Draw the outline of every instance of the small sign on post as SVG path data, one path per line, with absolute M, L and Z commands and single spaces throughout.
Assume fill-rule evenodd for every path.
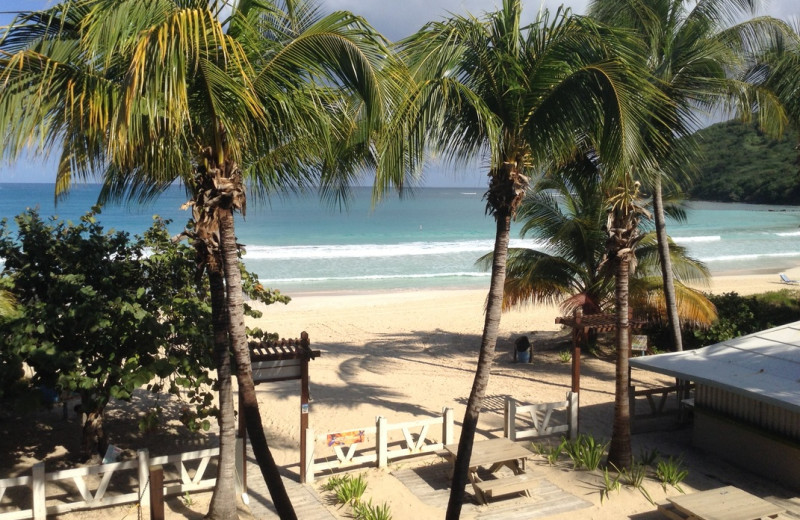
M 648 346 L 647 348 L 648 337 L 645 335 L 631 335 L 631 350 L 634 352 L 639 352 L 640 355 L 644 355 L 646 353 Z
M 354 431 L 349 431 L 333 433 L 327 435 L 327 446 L 349 446 L 358 443 L 364 443 L 366 438 L 364 430 L 352 430 Z

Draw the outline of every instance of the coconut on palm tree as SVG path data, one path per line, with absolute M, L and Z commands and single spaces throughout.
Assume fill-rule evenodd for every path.
M 177 180 L 186 187 L 193 213 L 192 230 L 203 265 L 212 277 L 215 336 L 218 341 L 218 361 L 233 356 L 249 435 L 280 517 L 295 518 L 264 436 L 253 384 L 245 333 L 239 259 L 240 250 L 236 240 L 234 213 L 245 214 L 247 183 L 260 195 L 321 183 L 331 191 L 374 159 L 377 130 L 397 88 L 382 74 L 388 51 L 383 41 L 363 20 L 343 11 L 322 17 L 313 2 L 270 2 L 209 0 L 68 0 L 46 11 L 26 14 L 8 30 L 0 44 L 0 123 L 6 130 L 0 142 L 2 156 L 14 160 L 31 144 L 37 153 L 60 152 L 55 195 L 62 196 L 77 179 L 101 178 L 105 186 L 101 197 L 138 200 L 153 197 Z M 228 496 L 213 502 L 210 517 L 235 517 L 235 498 Z M 382 187 L 401 182 L 405 169 L 385 159 L 378 172 L 396 174 L 375 184 Z M 226 422 L 228 406 L 222 411 L 221 442 L 228 454 L 233 423 Z
M 589 5 L 590 16 L 610 25 L 630 30 L 646 58 L 645 66 L 651 82 L 670 101 L 666 111 L 659 120 L 653 120 L 643 134 L 646 140 L 656 139 L 668 143 L 668 147 L 650 147 L 652 171 L 639 171 L 652 191 L 654 216 L 659 248 L 664 290 L 674 350 L 682 350 L 681 328 L 669 251 L 663 201 L 663 183 L 674 181 L 668 172 L 689 172 L 693 150 L 688 136 L 699 126 L 701 119 L 715 108 L 734 108 L 742 117 L 749 118 L 754 107 L 758 109 L 760 123 L 766 128 L 780 131 L 785 120 L 779 105 L 767 89 L 760 88 L 748 75 L 750 57 L 788 32 L 786 24 L 778 20 L 764 17 L 741 21 L 746 16 L 755 14 L 762 2 L 757 0 L 594 0 Z
M 408 65 L 417 85 L 409 92 L 409 105 L 404 109 L 413 123 L 406 136 L 416 149 L 422 141 L 446 158 L 458 162 L 482 155 L 489 175 L 486 211 L 495 218 L 496 228 L 489 294 L 477 368 L 462 427 L 446 518 L 458 519 L 479 413 L 493 362 L 503 299 L 510 225 L 526 191 L 532 171 L 546 161 L 565 161 L 581 141 L 588 142 L 614 171 L 619 171 L 639 142 L 638 126 L 646 123 L 640 100 L 653 90 L 626 66 L 639 60 L 627 55 L 632 47 L 619 45 L 618 35 L 594 23 L 560 9 L 553 17 L 544 9 L 530 25 L 521 25 L 521 0 L 504 0 L 502 8 L 481 18 L 457 15 L 441 22 L 430 23 L 401 43 L 400 53 Z

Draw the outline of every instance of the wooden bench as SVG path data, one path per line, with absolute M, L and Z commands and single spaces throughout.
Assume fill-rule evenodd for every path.
M 545 477 L 535 477 L 528 473 L 521 473 L 510 476 L 480 481 L 473 484 L 486 498 L 488 498 L 522 492 L 524 491 L 529 496 L 528 490 Z

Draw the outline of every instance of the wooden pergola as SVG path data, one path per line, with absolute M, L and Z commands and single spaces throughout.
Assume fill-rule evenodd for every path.
M 588 314 L 584 316 L 579 308 L 570 316 L 556 317 L 555 323 L 572 327 L 572 364 L 571 391 L 578 395 L 578 410 L 580 406 L 580 396 L 581 346 L 586 340 L 590 331 L 601 333 L 615 332 L 617 328 L 617 318 L 615 314 Z M 645 320 L 629 318 L 629 326 L 628 330 L 630 346 L 630 332 L 635 329 L 640 330 L 649 322 Z M 576 429 L 580 427 L 576 425 Z
M 301 383 L 300 432 L 300 483 L 306 483 L 306 469 L 303 463 L 306 457 L 306 431 L 309 426 L 309 361 L 320 356 L 320 351 L 311 349 L 308 333 L 304 331 L 299 339 L 282 339 L 249 343 L 253 380 L 255 384 L 299 379 Z M 239 434 L 242 439 L 246 439 L 246 426 L 244 420 L 244 414 L 239 413 Z

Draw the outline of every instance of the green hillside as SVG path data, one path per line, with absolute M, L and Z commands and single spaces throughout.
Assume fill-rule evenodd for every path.
M 776 204 L 800 204 L 800 168 L 798 164 L 797 133 L 787 133 L 781 141 L 771 139 L 751 126 L 735 121 L 730 121 L 713 125 L 698 132 L 700 155 L 694 171 L 692 185 L 687 191 L 692 199 L 699 200 Z

